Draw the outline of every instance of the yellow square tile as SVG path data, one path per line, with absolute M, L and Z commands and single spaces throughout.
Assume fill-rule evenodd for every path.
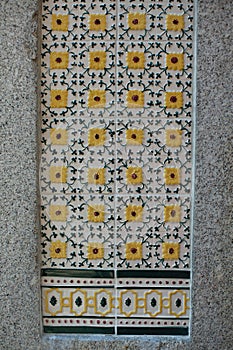
M 90 242 L 88 245 L 87 249 L 88 255 L 87 253 L 88 259 L 96 260 L 94 259 L 102 259 L 104 256 L 104 247 L 102 243 L 94 242 Z
M 181 146 L 182 142 L 182 130 L 170 129 L 171 130 L 166 130 L 166 145 L 170 147 L 177 147 Z
M 172 205 L 168 206 L 165 206 L 164 211 L 164 221 L 167 222 L 172 222 L 179 223 L 181 220 L 181 210 L 180 206 Z
M 106 52 L 102 51 L 97 51 L 93 52 L 90 52 L 89 55 L 89 67 L 90 69 L 99 70 L 103 70 L 106 66 Z
M 132 90 L 127 92 L 127 107 L 130 108 L 137 108 L 144 107 L 144 93 L 142 91 L 138 90 Z
M 68 132 L 66 130 L 62 129 L 51 129 L 50 134 L 51 143 L 54 145 L 67 145 L 68 141 Z
M 142 221 L 143 217 L 143 208 L 142 206 L 130 205 L 126 207 L 126 213 L 125 211 L 126 217 L 126 221 L 134 221 L 138 222 Z
M 67 244 L 58 240 L 59 241 L 52 242 L 50 246 L 50 256 L 51 258 L 64 259 L 67 257 Z
M 178 109 L 183 107 L 183 93 L 181 92 L 166 92 L 165 95 L 165 107 L 170 108 L 178 108 Z
M 138 242 L 128 242 L 130 243 L 126 243 L 125 248 L 125 256 L 127 260 L 137 260 L 142 259 L 142 243 Z
M 184 15 L 178 15 L 168 14 L 166 18 L 166 22 L 167 30 L 176 31 L 180 31 L 184 29 Z
M 129 13 L 128 16 L 128 25 L 129 29 L 134 30 L 142 30 L 146 29 L 146 14 L 140 13 Z
M 89 130 L 88 141 L 88 145 L 91 146 L 100 146 L 104 145 L 106 138 L 106 131 L 107 130 L 98 128 L 94 128 Z
M 168 185 L 176 185 L 180 184 L 180 169 L 178 168 L 167 168 L 165 169 L 164 170 L 164 176 L 165 184 Z
M 127 182 L 128 184 L 132 184 L 134 185 L 142 183 L 143 179 L 142 168 L 138 167 L 130 167 L 126 170 L 126 174 Z
M 88 182 L 89 184 L 104 185 L 105 183 L 105 169 L 103 168 L 89 168 L 88 171 Z
M 166 57 L 166 65 L 169 70 L 183 70 L 184 68 L 184 57 L 183 53 L 168 53 Z
M 64 205 L 50 205 L 49 210 L 50 219 L 53 221 L 65 221 L 67 220 L 68 210 L 66 206 Z
M 168 260 L 177 260 L 179 259 L 180 249 L 179 243 L 173 242 L 164 242 L 166 243 L 162 243 L 162 255 L 163 259 Z
M 68 99 L 68 91 L 66 90 L 51 90 L 50 97 L 50 107 L 53 108 L 65 108 L 67 107 Z
M 104 221 L 105 213 L 105 206 L 103 205 L 95 205 L 93 204 L 88 206 L 88 221 L 93 222 L 102 222 Z
M 69 58 L 69 53 L 67 52 L 52 52 L 50 55 L 50 69 L 64 69 L 68 68 Z
M 143 52 L 128 52 L 127 55 L 127 62 L 128 68 L 133 69 L 143 69 L 145 66 L 145 56 Z
M 69 16 L 67 15 L 57 15 L 53 14 L 52 17 L 51 29 L 54 31 L 68 31 L 69 21 Z
M 144 130 L 140 129 L 129 129 L 127 130 L 126 131 L 126 143 L 129 145 L 141 145 L 143 143 L 144 135 Z
M 88 107 L 91 108 L 104 108 L 106 104 L 106 92 L 103 90 L 91 90 L 89 91 L 88 102 Z
M 66 183 L 67 181 L 67 168 L 62 166 L 52 166 L 54 167 L 50 167 L 50 181 L 53 183 Z
M 106 15 L 102 14 L 90 14 L 89 19 L 89 30 L 94 31 L 105 31 L 106 29 Z

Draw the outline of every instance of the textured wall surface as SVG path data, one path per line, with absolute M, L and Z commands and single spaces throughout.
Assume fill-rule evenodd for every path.
M 193 244 L 193 302 L 192 336 L 190 341 L 179 341 L 174 339 L 122 338 L 107 337 L 101 338 L 62 336 L 40 336 L 40 301 L 38 241 L 39 235 L 37 213 L 37 162 L 37 137 L 39 126 L 37 107 L 37 38 L 38 4 L 36 0 L 1 0 L 0 5 L 0 40 L 1 44 L 0 59 L 0 90 L 1 188 L 0 236 L 1 252 L 0 323 L 0 349 L 8 350 L 97 349 L 132 350 L 171 349 L 226 350 L 231 349 L 232 327 L 230 319 L 232 302 L 230 291 L 232 225 L 230 207 L 232 203 L 232 108 L 231 95 L 232 51 L 231 22 L 232 5 L 230 0 L 199 0 L 198 29 L 198 59 L 196 165 L 196 187 Z

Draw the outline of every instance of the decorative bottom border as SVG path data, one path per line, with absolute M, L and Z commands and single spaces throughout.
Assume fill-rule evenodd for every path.
M 160 270 L 156 277 L 156 273 L 145 275 L 143 270 L 134 277 L 126 277 L 123 273 L 114 279 L 112 271 L 92 272 L 91 276 L 83 271 L 79 274 L 77 269 L 73 275 L 63 270 L 53 273 L 44 271 L 42 278 L 42 290 L 43 324 L 45 333 L 66 333 L 132 335 L 156 335 L 185 336 L 189 335 L 190 291 L 190 281 L 188 272 L 181 274 L 179 279 L 177 272 L 174 277 L 168 270 L 163 275 Z

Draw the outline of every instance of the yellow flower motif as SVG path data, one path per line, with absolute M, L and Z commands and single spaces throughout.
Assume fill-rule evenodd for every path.
M 178 260 L 179 258 L 180 248 L 179 243 L 171 242 L 165 242 L 167 243 L 162 243 L 162 255 L 163 259 L 168 260 Z
M 127 62 L 128 68 L 133 69 L 143 69 L 145 65 L 145 56 L 143 52 L 128 52 L 127 55 Z
M 126 143 L 129 145 L 139 145 L 143 143 L 144 133 L 145 132 L 141 129 L 129 129 L 127 130 L 126 131 Z
M 105 184 L 105 169 L 103 168 L 92 168 L 88 169 L 88 183 L 91 184 L 101 185 Z
M 51 258 L 64 259 L 67 257 L 67 244 L 58 240 L 59 241 L 53 242 L 51 243 L 50 248 L 50 256 Z
M 51 29 L 55 31 L 68 31 L 69 19 L 68 15 L 57 15 L 53 14 L 52 17 Z
M 180 222 L 181 218 L 181 210 L 180 206 L 172 205 L 170 206 L 165 206 L 164 211 L 164 221 L 167 222 L 174 222 L 176 223 Z
M 51 94 L 50 99 L 51 97 L 50 107 L 53 108 L 63 108 L 67 107 L 68 95 L 68 91 L 66 90 L 51 90 Z
M 127 260 L 137 260 L 142 259 L 142 243 L 138 242 L 128 242 L 130 243 L 126 243 L 125 248 L 125 255 Z
M 181 92 L 166 92 L 165 95 L 165 106 L 168 108 L 182 108 L 183 104 L 183 93 Z
M 96 51 L 94 52 L 90 52 L 89 55 L 89 68 L 92 69 L 99 70 L 103 70 L 106 66 L 106 52 L 102 51 Z
M 50 55 L 50 69 L 64 69 L 68 68 L 69 58 L 69 53 L 67 52 L 52 52 Z
M 129 13 L 128 16 L 128 25 L 129 29 L 134 30 L 142 30 L 146 29 L 146 14 L 140 13 Z
M 126 176 L 128 185 L 129 184 L 138 184 L 142 183 L 143 179 L 142 170 L 142 168 L 138 167 L 129 167 L 126 171 Z
M 50 205 L 49 210 L 49 215 L 51 220 L 54 221 L 65 221 L 67 220 L 68 210 L 66 206 L 64 205 Z
M 171 130 L 166 130 L 166 145 L 170 147 L 177 147 L 181 146 L 182 142 L 182 130 L 170 129 Z
M 184 16 L 182 15 L 178 15 L 168 14 L 166 19 L 167 29 L 167 30 L 176 31 L 182 31 L 180 30 L 184 29 Z
M 55 145 L 66 145 L 68 142 L 68 134 L 66 130 L 62 129 L 51 129 L 50 134 L 51 143 Z
M 88 107 L 91 108 L 104 108 L 106 104 L 106 92 L 103 90 L 90 90 L 89 92 L 88 103 Z
M 130 108 L 139 108 L 144 106 L 144 93 L 142 91 L 138 90 L 132 90 L 127 92 L 127 107 Z
M 102 243 L 90 242 L 88 245 L 87 249 L 88 253 L 88 259 L 102 259 L 104 256 L 104 247 Z
M 89 30 L 94 31 L 105 31 L 106 29 L 106 15 L 102 14 L 90 14 L 89 19 Z
M 94 128 L 89 130 L 88 143 L 89 146 L 100 146 L 104 145 L 106 138 L 106 131 L 107 130 L 98 128 Z
M 178 168 L 167 168 L 165 169 L 164 170 L 164 174 L 165 184 L 168 185 L 176 185 L 180 184 L 180 169 Z
M 184 68 L 184 57 L 183 53 L 168 53 L 166 57 L 166 65 L 169 70 L 183 70 Z
M 67 181 L 67 168 L 62 166 L 52 166 L 54 167 L 50 167 L 50 181 L 53 183 L 66 183 Z
M 130 205 L 126 207 L 126 220 L 129 221 L 134 221 L 138 222 L 142 221 L 143 213 L 143 208 L 142 206 Z
M 95 205 L 93 204 L 88 206 L 88 221 L 93 222 L 102 222 L 104 221 L 105 211 L 104 212 L 105 206 L 103 205 Z

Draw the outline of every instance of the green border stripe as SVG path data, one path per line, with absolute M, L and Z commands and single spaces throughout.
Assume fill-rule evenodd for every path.
M 68 326 L 44 326 L 44 333 L 60 333 L 67 334 L 65 333 L 82 334 L 96 334 L 94 335 L 103 334 L 113 334 L 116 332 L 115 331 L 114 327 L 98 327 L 78 326 L 70 327 Z
M 158 335 L 177 336 L 188 336 L 189 332 L 189 331 L 188 327 L 118 327 L 117 330 L 117 334 L 120 335 Z
M 114 278 L 114 271 L 112 270 L 95 270 L 89 269 L 91 270 L 84 269 L 86 270 L 60 269 L 42 269 L 41 274 L 42 276 L 65 277 L 76 278 L 74 277 L 83 278 Z
M 170 336 L 188 336 L 189 332 L 189 327 L 117 327 L 117 335 L 157 335 L 159 336 L 163 335 Z M 57 333 L 62 334 L 96 334 L 94 335 L 103 334 L 115 334 L 115 330 L 114 327 L 99 327 L 77 326 L 72 327 L 68 326 L 44 326 L 44 333 L 57 334 Z
M 90 269 L 90 270 L 85 269 L 81 270 L 69 269 L 41 269 L 41 276 L 67 277 L 92 278 L 114 278 L 114 270 L 94 270 Z M 165 271 L 153 270 L 155 271 L 147 270 L 148 271 L 142 270 L 117 270 L 117 278 L 125 278 L 123 277 L 132 278 L 169 278 L 186 279 L 190 279 L 190 271 Z
M 155 271 L 147 270 L 148 271 L 142 270 L 118 270 L 117 273 L 117 277 L 120 278 L 126 277 L 131 278 L 135 277 L 138 278 L 170 278 L 185 279 L 189 279 L 190 277 L 190 271 L 159 271 L 153 270 Z

